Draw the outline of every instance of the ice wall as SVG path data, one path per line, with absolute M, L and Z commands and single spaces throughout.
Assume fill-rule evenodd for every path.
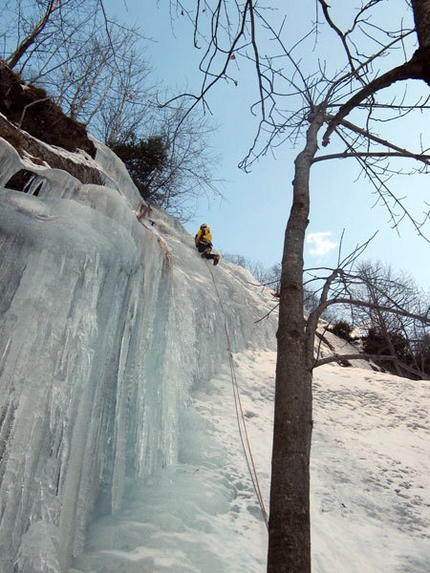
M 249 288 L 250 274 L 223 261 L 217 268 L 210 268 L 196 253 L 192 238 L 177 221 L 154 209 L 139 219 L 141 199 L 123 166 L 108 149 L 99 144 L 95 163 L 103 175 L 105 186 L 84 185 L 67 173 L 22 159 L 8 143 L 0 139 L 0 569 L 1 573 L 67 572 L 73 557 L 83 550 L 85 529 L 97 499 L 102 499 L 113 514 L 121 510 L 126 479 L 154 475 L 178 460 L 179 417 L 187 405 L 190 391 L 219 370 L 228 360 L 228 352 L 256 348 L 275 348 L 276 317 L 272 314 L 265 321 L 255 322 L 275 306 L 267 289 Z M 8 180 L 21 169 L 30 169 L 37 175 L 25 193 L 7 189 Z M 70 154 L 76 161 L 91 162 L 91 158 Z

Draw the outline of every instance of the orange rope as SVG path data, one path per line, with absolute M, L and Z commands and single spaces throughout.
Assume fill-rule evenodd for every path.
M 262 512 L 267 529 L 268 527 L 268 515 L 265 506 L 253 457 L 245 420 L 234 364 L 232 351 L 225 310 L 217 286 L 212 270 L 206 260 L 206 262 L 212 277 L 218 299 L 224 318 L 224 324 L 227 342 L 232 380 L 233 393 L 235 401 L 236 412 L 239 432 L 245 457 L 253 484 Z

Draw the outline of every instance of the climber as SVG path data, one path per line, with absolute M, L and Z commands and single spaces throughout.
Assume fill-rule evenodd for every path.
M 213 249 L 212 240 L 212 236 L 209 228 L 206 224 L 202 224 L 200 228 L 195 236 L 195 245 L 202 257 L 213 261 L 213 265 L 216 266 L 221 258 L 219 253 Z

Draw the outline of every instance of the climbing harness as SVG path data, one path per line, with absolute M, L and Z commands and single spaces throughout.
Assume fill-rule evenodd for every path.
M 269 528 L 268 519 L 268 515 L 265 506 L 253 457 L 245 420 L 245 416 L 243 410 L 234 364 L 233 356 L 225 311 L 211 266 L 205 261 L 211 275 L 214 284 L 217 297 L 224 319 L 224 323 L 231 374 L 233 392 L 235 403 L 236 414 L 239 432 L 244 453 L 248 468 L 254 488 L 263 516 L 267 529 Z

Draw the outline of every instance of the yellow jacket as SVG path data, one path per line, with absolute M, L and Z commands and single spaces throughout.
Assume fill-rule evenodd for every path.
M 204 228 L 200 228 L 197 233 L 195 237 L 195 245 L 197 246 L 199 242 L 202 238 L 206 240 L 211 243 L 212 241 L 212 237 L 209 226 Z

